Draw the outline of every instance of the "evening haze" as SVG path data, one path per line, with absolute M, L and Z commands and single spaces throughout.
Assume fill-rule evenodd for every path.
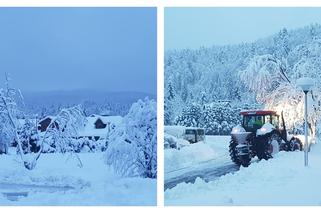
M 198 48 L 202 46 L 222 45 L 231 44 L 236 44 L 244 42 L 252 42 L 256 40 L 276 33 L 285 27 L 289 30 L 316 23 L 321 23 L 321 8 L 165 8 L 165 49 Z
M 4 84 L 4 72 L 10 73 L 13 85 L 23 91 L 40 91 L 90 89 L 105 91 L 132 91 L 156 94 L 156 36 L 156 8 L 0 8 L 0 86 Z

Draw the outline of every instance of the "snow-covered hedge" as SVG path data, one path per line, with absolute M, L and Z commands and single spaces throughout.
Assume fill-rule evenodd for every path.
M 113 134 L 110 135 L 109 139 L 110 143 L 106 152 L 106 160 L 107 164 L 113 167 L 115 171 L 123 176 L 138 176 L 152 178 L 156 178 L 157 174 L 157 127 L 156 129 L 157 123 L 156 102 L 153 100 L 145 99 L 144 101 L 140 100 L 132 105 L 128 114 L 124 117 L 122 125 L 118 126 Z
M 184 126 L 189 127 L 193 126 L 194 127 L 198 127 L 205 128 L 206 134 L 211 135 L 229 135 L 233 127 L 241 123 L 241 118 L 240 114 L 241 108 L 232 106 L 228 104 L 206 104 L 204 105 L 194 104 L 186 107 L 183 111 L 181 115 L 176 118 L 175 124 Z

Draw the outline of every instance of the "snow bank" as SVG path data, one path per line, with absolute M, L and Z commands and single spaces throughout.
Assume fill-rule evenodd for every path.
M 165 149 L 170 148 L 180 149 L 185 146 L 189 146 L 190 144 L 190 142 L 181 138 L 178 138 L 172 135 L 165 133 L 164 134 L 164 147 Z
M 201 179 L 197 179 L 194 184 L 190 184 L 182 183 L 171 189 L 165 191 L 165 204 L 168 205 L 321 205 L 321 145 L 317 144 L 312 147 L 309 157 L 309 167 L 304 167 L 303 158 L 303 152 L 280 152 L 274 158 L 267 161 L 263 160 L 259 162 L 253 163 L 247 168 L 241 167 L 239 171 L 231 175 L 231 173 L 221 177 L 214 181 L 207 183 Z
M 164 126 L 164 131 L 165 133 L 173 136 L 179 138 L 183 137 L 184 133 L 185 133 L 186 127 L 182 126 Z
M 175 149 L 165 149 L 164 157 L 165 159 L 165 172 L 171 171 L 190 166 L 196 163 L 209 160 L 215 158 L 216 154 L 213 148 L 209 145 L 203 142 L 197 142 L 199 143 L 191 144 L 188 146 L 183 147 L 179 150 Z

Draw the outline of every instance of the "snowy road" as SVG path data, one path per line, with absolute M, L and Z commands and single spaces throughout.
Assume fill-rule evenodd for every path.
M 228 146 L 230 138 L 229 136 L 206 136 L 206 146 L 200 144 L 196 146 L 196 144 L 186 150 L 182 150 L 178 152 L 186 152 L 182 154 L 180 153 L 170 153 L 167 151 L 168 155 L 170 154 L 173 156 L 172 160 L 176 160 L 175 157 L 179 158 L 183 161 L 194 161 L 188 164 L 183 164 L 187 166 L 185 166 L 176 168 L 169 167 L 169 169 L 165 170 L 165 190 L 170 189 L 174 187 L 180 183 L 194 183 L 197 177 L 202 179 L 207 182 L 217 179 L 219 177 L 228 173 L 232 173 L 239 170 L 239 166 L 235 165 L 230 159 L 228 151 Z M 188 149 L 193 149 L 201 152 L 202 154 L 198 156 L 194 154 L 196 153 Z M 204 159 L 198 161 L 193 158 L 204 158 Z M 182 163 L 179 159 L 177 162 Z M 204 156 L 207 156 L 206 160 L 205 160 Z M 170 159 L 168 157 L 168 162 Z M 166 161 L 165 166 L 166 168 Z
M 0 193 L 7 197 L 8 199 L 12 201 L 16 201 L 20 198 L 22 197 L 26 197 L 31 193 L 36 193 L 43 192 L 47 193 L 64 192 L 74 189 L 73 187 L 67 186 L 54 186 L 44 185 L 26 184 L 22 184 L 4 183 L 0 183 Z
M 220 159 L 214 159 L 204 162 L 198 164 L 190 167 L 168 172 L 165 175 L 166 179 L 165 180 L 165 190 L 170 189 L 176 186 L 177 184 L 185 182 L 186 183 L 194 183 L 197 177 L 202 179 L 207 182 L 214 180 L 219 177 L 228 173 L 231 173 L 239 170 L 239 166 L 235 165 L 230 159 L 225 159 L 225 156 Z

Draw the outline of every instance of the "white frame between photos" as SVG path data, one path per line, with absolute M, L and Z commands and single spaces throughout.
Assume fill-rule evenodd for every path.
M 158 131 L 157 129 L 158 137 L 158 164 L 157 193 L 157 207 L 67 207 L 0 207 L 0 213 L 15 212 L 23 213 L 34 212 L 32 213 L 55 212 L 99 212 L 137 212 L 141 213 L 145 212 L 149 213 L 154 212 L 171 212 L 175 213 L 182 212 L 233 212 L 251 212 L 255 213 L 280 211 L 285 212 L 300 212 L 304 211 L 313 212 L 320 212 L 320 207 L 224 207 L 220 206 L 206 207 L 164 207 L 164 154 L 163 150 L 164 122 L 164 44 L 164 9 L 167 7 L 312 7 L 317 6 L 321 7 L 321 1 L 313 0 L 223 0 L 0 0 L 0 7 L 157 7 L 157 101 Z

